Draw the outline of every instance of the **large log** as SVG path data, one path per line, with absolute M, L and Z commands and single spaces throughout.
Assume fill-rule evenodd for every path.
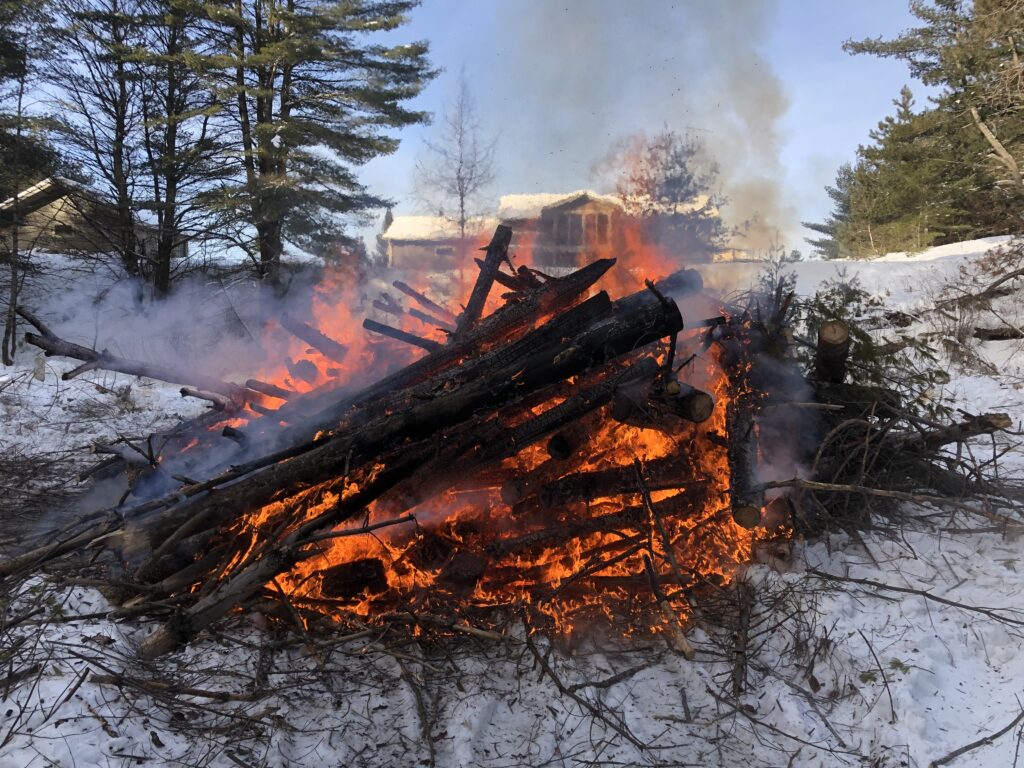
M 458 322 L 457 331 L 463 334 L 475 325 L 479 320 L 501 264 L 508 259 L 507 250 L 512 238 L 512 230 L 507 226 L 499 225 L 496 229 L 491 241 L 487 247 L 485 258 L 464 311 Z
M 755 528 L 760 521 L 762 508 L 764 504 L 764 489 L 757 476 L 757 438 L 754 401 L 752 393 L 744 393 L 735 397 L 727 406 L 726 415 L 728 438 L 728 460 L 730 475 L 730 490 L 732 515 L 735 522 L 745 528 Z
M 348 348 L 324 334 L 318 329 L 291 317 L 287 313 L 283 313 L 280 319 L 280 323 L 283 328 L 318 351 L 329 359 L 339 363 L 343 362 L 348 353 Z
M 32 313 L 21 306 L 17 312 L 41 333 L 25 333 L 25 341 L 44 350 L 46 356 L 56 355 L 83 361 L 84 365 L 62 375 L 63 379 L 68 380 L 88 370 L 102 369 L 151 378 L 163 381 L 187 386 L 227 396 L 238 402 L 249 400 L 262 401 L 262 396 L 235 384 L 216 379 L 191 370 L 187 371 L 120 357 L 105 351 L 100 351 L 62 339 L 54 333 Z

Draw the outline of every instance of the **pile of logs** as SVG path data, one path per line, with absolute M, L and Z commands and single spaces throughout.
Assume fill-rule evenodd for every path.
M 536 596 L 613 585 L 633 594 L 643 591 L 662 615 L 702 577 L 678 558 L 679 546 L 697 550 L 717 534 L 711 525 L 752 528 L 761 523 L 767 504 L 758 469 L 762 412 L 789 399 L 806 381 L 786 359 L 792 335 L 783 323 L 789 299 L 766 322 L 728 311 L 696 326 L 687 341 L 699 352 L 714 347 L 731 395 L 723 406 L 708 393 L 676 378 L 693 359 L 675 360 L 683 319 L 675 300 L 702 292 L 700 273 L 686 269 L 616 301 L 595 286 L 616 261 L 602 258 L 560 279 L 509 265 L 510 229 L 499 226 L 479 263 L 479 275 L 463 311 L 455 314 L 399 280 L 394 287 L 419 306 L 407 310 L 385 294 L 373 306 L 399 319 L 407 315 L 448 335 L 445 343 L 367 319 L 365 330 L 425 351 L 416 361 L 357 391 L 324 385 L 304 394 L 256 378 L 237 385 L 181 370 L 145 365 L 63 340 L 27 309 L 18 310 L 37 330 L 25 338 L 48 353 L 82 361 L 65 379 L 99 367 L 172 381 L 214 405 L 203 417 L 138 445 L 100 446 L 108 456 L 91 475 L 122 485 L 118 504 L 84 514 L 72 528 L 49 535 L 43 544 L 0 563 L 0 576 L 14 575 L 63 555 L 100 550 L 116 552 L 118 597 L 126 612 L 160 616 L 163 624 L 142 643 L 139 654 L 150 659 L 186 642 L 229 612 L 281 592 L 281 579 L 337 538 L 391 529 L 405 554 L 392 568 L 416 568 L 436 574 L 435 587 L 449 595 L 466 595 L 484 580 L 515 579 Z M 676 449 L 643 465 L 627 453 L 611 466 L 591 468 L 589 439 L 608 423 L 658 430 L 675 439 Z M 321 596 L 333 606 L 386 592 L 390 582 L 382 559 L 362 557 L 325 566 L 319 574 Z M 475 490 L 498 489 L 508 523 L 498 531 L 481 517 L 431 526 L 417 524 L 416 507 L 454 489 L 471 496 Z M 842 410 L 851 392 L 843 389 L 849 331 L 839 323 L 822 325 L 815 364 L 818 400 Z M 585 567 L 553 587 L 544 568 L 523 568 L 520 556 L 598 535 L 613 534 L 584 555 Z M 286 315 L 279 324 L 329 361 L 344 363 L 348 348 L 316 328 Z M 717 479 L 695 469 L 702 453 L 720 451 L 729 477 Z M 507 462 L 527 450 L 542 451 L 543 460 L 527 471 L 507 472 Z M 287 361 L 293 378 L 316 382 L 322 373 L 309 360 Z M 485 316 L 484 308 L 496 282 L 508 291 L 500 308 Z M 243 411 L 252 417 L 244 427 L 224 426 L 224 420 Z M 699 426 L 721 411 L 723 432 Z M 635 562 L 632 574 L 607 573 L 611 565 Z M 690 653 L 681 632 L 670 632 L 681 652 Z M 618 498 L 615 508 L 590 503 Z

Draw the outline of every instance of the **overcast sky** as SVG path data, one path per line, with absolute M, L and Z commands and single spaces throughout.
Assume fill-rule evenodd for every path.
M 844 39 L 893 35 L 914 23 L 903 0 L 684 0 L 425 0 L 396 38 L 429 40 L 434 64 L 444 70 L 427 88 L 415 105 L 438 114 L 451 97 L 463 65 L 485 127 L 498 136 L 498 179 L 491 192 L 492 206 L 502 193 L 568 191 L 595 185 L 594 167 L 617 138 L 642 130 L 653 132 L 665 126 L 702 135 L 722 166 L 722 184 L 734 221 L 758 217 L 765 239 L 777 230 L 788 247 L 804 247 L 799 221 L 821 219 L 830 208 L 823 186 L 832 182 L 838 165 L 853 158 L 857 146 L 890 110 L 901 86 L 911 82 L 904 64 L 845 54 L 841 47 Z M 420 213 L 411 194 L 413 165 L 431 126 L 404 130 L 399 152 L 366 165 L 361 176 L 372 190 L 397 201 L 396 213 Z

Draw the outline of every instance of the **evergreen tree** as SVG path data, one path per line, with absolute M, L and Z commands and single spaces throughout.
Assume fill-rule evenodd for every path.
M 202 6 L 194 0 L 142 0 L 140 7 L 141 44 L 131 53 L 130 59 L 138 67 L 141 84 L 139 99 L 144 160 L 135 202 L 138 209 L 152 212 L 157 231 L 155 247 L 146 256 L 157 295 L 167 294 L 171 286 L 173 252 L 182 241 L 211 235 L 208 215 L 203 205 L 204 197 L 227 173 L 225 145 L 219 140 L 214 121 L 221 108 L 217 95 L 210 89 L 203 66 L 204 56 L 209 46 L 209 29 Z
M 709 258 L 724 245 L 727 233 L 717 208 L 723 201 L 716 196 L 714 189 L 719 171 L 718 165 L 709 155 L 702 142 L 695 137 L 666 129 L 653 136 L 637 135 L 620 144 L 613 150 L 609 161 L 617 175 L 616 190 L 623 202 L 627 213 L 646 220 L 649 236 L 674 252 L 696 258 Z
M 7 263 L 7 273 L 3 335 L 0 341 L 0 359 L 6 366 L 14 363 L 17 320 L 16 309 L 28 266 L 27 253 L 31 251 L 31 243 L 22 243 L 20 192 L 32 183 L 52 174 L 59 167 L 60 159 L 44 138 L 40 116 L 32 112 L 31 91 L 35 87 L 37 63 L 46 53 L 46 38 L 41 33 L 46 18 L 41 0 L 0 0 L 0 200 L 12 200 L 12 206 L 5 212 L 0 224 L 6 230 L 0 241 L 0 263 Z
M 252 251 L 262 274 L 276 281 L 285 242 L 314 252 L 344 235 L 342 216 L 382 206 L 384 202 L 366 191 L 356 178 L 353 167 L 395 150 L 398 143 L 386 130 L 424 121 L 425 115 L 402 105 L 418 94 L 432 74 L 426 59 L 427 44 L 385 45 L 375 35 L 400 27 L 415 2 L 396 0 L 210 0 L 206 11 L 216 27 L 215 52 L 207 61 L 220 72 L 219 84 L 233 110 L 224 125 L 232 129 L 239 163 L 233 183 L 222 185 L 218 202 L 223 214 L 244 215 L 256 231 Z
M 806 242 L 814 248 L 816 253 L 826 259 L 846 258 L 851 255 L 845 252 L 842 240 L 844 228 L 849 224 L 851 215 L 851 195 L 854 172 L 851 164 L 845 163 L 838 169 L 835 186 L 826 186 L 826 192 L 833 204 L 833 211 L 823 223 L 803 222 L 802 226 L 822 236 L 815 238 L 806 238 Z
M 90 179 L 112 203 L 116 211 L 116 230 L 110 234 L 109 250 L 117 254 L 126 273 L 134 276 L 144 274 L 146 267 L 136 227 L 136 188 L 144 169 L 142 93 L 143 84 L 139 67 L 132 59 L 133 53 L 144 44 L 139 0 L 55 0 L 58 27 L 55 34 L 60 54 L 49 66 L 50 85 L 58 92 L 62 123 L 61 134 L 68 151 Z
M 44 120 L 30 108 L 31 92 L 38 79 L 35 62 L 45 55 L 45 35 L 41 34 L 45 17 L 43 3 L 33 0 L 0 0 L 0 200 L 8 200 L 17 191 L 57 172 L 62 168 L 60 155 L 47 140 Z
M 910 11 L 924 23 L 891 40 L 874 39 L 847 42 L 845 46 L 848 51 L 901 59 L 908 63 L 912 75 L 928 85 L 942 88 L 938 101 L 942 113 L 970 127 L 984 142 L 987 157 L 977 156 L 977 162 L 987 164 L 997 175 L 997 182 L 1015 196 L 1024 197 L 1024 63 L 1024 0 L 933 0 L 910 0 Z

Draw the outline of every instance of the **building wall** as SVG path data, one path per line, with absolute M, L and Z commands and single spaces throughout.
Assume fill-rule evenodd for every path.
M 95 254 L 116 252 L 120 248 L 119 223 L 116 214 L 112 209 L 78 198 L 64 196 L 24 215 L 19 230 L 19 249 L 24 251 L 37 250 L 74 254 Z M 136 223 L 136 234 L 141 250 L 148 255 L 154 255 L 157 248 L 157 232 L 151 227 Z M 187 244 L 184 240 L 176 246 L 173 258 L 184 258 L 187 254 Z M 10 228 L 0 229 L 0 237 L 5 247 L 10 248 L 11 236 Z
M 574 269 L 596 258 L 610 248 L 620 249 L 623 244 L 622 222 L 623 216 L 620 208 L 607 202 L 587 199 L 543 209 L 540 218 L 533 223 L 536 233 L 533 250 L 534 263 L 542 272 L 546 269 L 555 272 Z
M 95 253 L 114 250 L 113 225 L 110 217 L 96 211 L 94 206 L 87 203 L 77 203 L 66 197 L 62 197 L 24 215 L 19 231 L 19 249 L 24 250 L 40 250 L 63 252 Z M 9 227 L 3 232 L 5 244 L 10 244 L 11 234 Z
M 445 271 L 457 269 L 458 240 L 420 241 L 404 241 L 390 240 L 388 244 L 388 266 L 396 269 L 416 271 Z

